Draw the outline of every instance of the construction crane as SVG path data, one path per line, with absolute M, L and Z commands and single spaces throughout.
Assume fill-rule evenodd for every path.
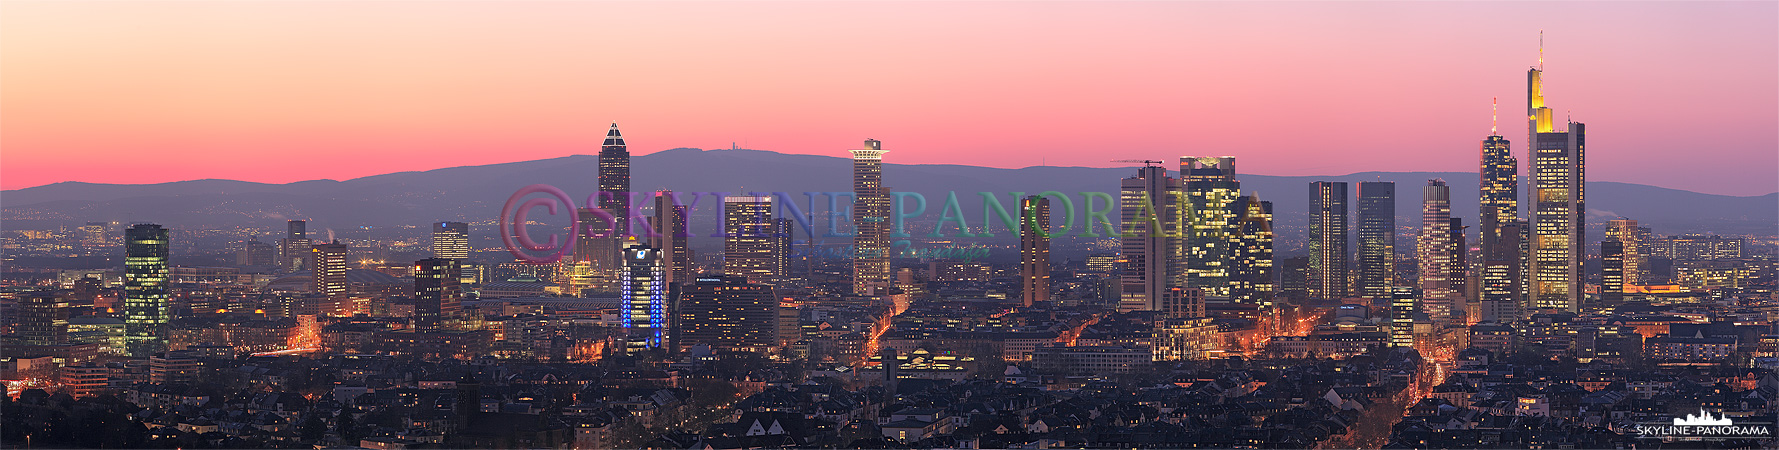
M 1144 163 L 1148 167 L 1159 167 L 1160 164 L 1164 163 L 1164 161 L 1152 160 L 1113 160 L 1109 162 L 1126 163 Z

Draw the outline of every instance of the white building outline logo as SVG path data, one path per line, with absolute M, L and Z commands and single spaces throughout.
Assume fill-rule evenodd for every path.
M 1689 414 L 1682 418 L 1673 418 L 1673 425 L 1678 426 L 1723 426 L 1732 425 L 1732 421 L 1728 417 L 1722 416 L 1714 416 L 1707 411 L 1701 408 L 1698 415 Z

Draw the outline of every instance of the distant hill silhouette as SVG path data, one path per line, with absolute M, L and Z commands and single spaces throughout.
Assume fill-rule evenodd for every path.
M 313 180 L 282 185 L 214 179 L 139 185 L 123 185 L 68 182 L 1 192 L 7 229 L 100 220 L 151 221 L 178 228 L 269 227 L 287 218 L 307 218 L 329 227 L 418 225 L 440 220 L 495 221 L 503 203 L 517 188 L 534 183 L 553 184 L 581 200 L 596 188 L 597 156 L 577 155 L 552 159 L 385 174 L 343 181 Z M 633 157 L 633 190 L 790 192 L 806 208 L 805 191 L 851 191 L 851 161 L 846 157 L 785 154 L 761 150 L 705 150 L 682 148 Z M 1619 182 L 1591 182 L 1588 187 L 1589 222 L 1600 222 L 1621 216 L 1636 219 L 1660 234 L 1702 233 L 1779 235 L 1779 193 L 1745 197 L 1716 195 Z M 922 192 L 929 201 L 926 217 L 937 218 L 948 190 L 957 192 L 971 225 L 980 225 L 979 191 L 993 191 L 1011 206 L 1009 192 L 1059 191 L 1071 194 L 1079 211 L 1082 190 L 1116 194 L 1120 178 L 1134 175 L 1134 168 L 1035 167 L 1008 169 L 955 165 L 885 165 L 884 180 L 893 190 Z M 1348 181 L 1353 196 L 1358 181 L 1396 181 L 1398 229 L 1409 234 L 1419 223 L 1419 190 L 1431 177 L 1447 180 L 1454 194 L 1453 214 L 1473 226 L 1477 219 L 1477 174 L 1457 172 L 1364 172 L 1337 176 L 1275 176 L 1239 174 L 1244 192 L 1254 192 L 1274 205 L 1282 252 L 1288 252 L 1305 234 L 1310 181 Z M 705 197 L 692 231 L 709 235 L 716 202 Z M 1238 168 L 1265 167 L 1262 161 L 1242 161 Z M 1597 241 L 1600 234 L 1590 230 L 1589 241 Z M 1522 217 L 1530 209 L 1522 203 Z M 817 197 L 818 208 L 827 200 Z

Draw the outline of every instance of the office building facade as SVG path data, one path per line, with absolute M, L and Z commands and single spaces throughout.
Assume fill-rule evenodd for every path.
M 1019 229 L 1020 249 L 1020 274 L 1022 282 L 1021 304 L 1028 307 L 1035 305 L 1049 305 L 1050 289 L 1050 237 L 1047 232 L 1050 221 L 1050 202 L 1048 198 L 1037 196 L 1028 196 L 1020 200 L 1020 225 Z
M 306 228 L 306 221 L 298 220 L 289 220 L 287 224 L 287 233 L 285 238 L 279 240 L 280 255 L 279 268 L 289 272 L 305 270 L 309 268 L 307 263 L 312 255 L 312 241 L 307 237 Z
M 882 291 L 890 287 L 889 222 L 890 206 L 889 189 L 883 184 L 882 167 L 883 150 L 880 141 L 869 139 L 864 142 L 864 148 L 850 151 L 853 157 L 854 204 L 852 211 L 852 221 L 855 229 L 854 246 L 856 257 L 853 262 L 853 292 L 857 295 L 884 295 Z
M 1208 297 L 1230 298 L 1231 259 L 1234 255 L 1231 245 L 1239 238 L 1233 236 L 1236 232 L 1238 211 L 1235 204 L 1240 196 L 1240 183 L 1235 178 L 1235 157 L 1181 157 L 1179 185 L 1187 204 L 1178 206 L 1178 220 L 1186 222 L 1185 236 L 1179 241 L 1180 264 L 1184 264 L 1182 286 L 1202 290 Z
M 773 217 L 773 197 L 757 196 L 730 196 L 723 199 L 724 247 L 723 272 L 728 275 L 745 278 L 749 283 L 762 284 L 772 284 L 777 280 L 780 263 L 773 250 L 777 247 L 777 222 Z
M 769 353 L 781 346 L 787 338 L 794 342 L 794 337 L 780 335 L 783 305 L 775 295 L 772 286 L 747 282 L 746 278 L 731 276 L 702 276 L 680 287 L 677 321 L 674 325 L 675 345 L 683 348 L 695 345 L 709 345 L 713 350 Z
M 1642 249 L 1645 244 L 1644 240 L 1648 229 L 1640 226 L 1636 220 L 1630 219 L 1615 219 L 1608 221 L 1605 231 L 1605 238 L 1609 241 L 1619 241 L 1622 245 L 1622 256 L 1623 284 L 1634 285 L 1643 284 L 1643 269 L 1645 265 Z
M 1274 234 L 1272 226 L 1272 202 L 1260 201 L 1257 195 L 1240 196 L 1234 205 L 1237 212 L 1234 231 L 1231 237 L 1230 277 L 1228 282 L 1230 302 L 1257 305 L 1264 310 L 1273 309 L 1276 290 L 1274 264 Z
M 1347 265 L 1349 239 L 1348 234 L 1348 204 L 1347 183 L 1319 181 L 1310 183 L 1309 262 L 1308 290 L 1310 299 L 1329 300 L 1345 299 L 1348 294 L 1349 276 Z
M 1414 318 L 1418 308 L 1418 303 L 1414 287 L 1402 286 L 1397 286 L 1391 288 L 1391 300 L 1389 316 L 1389 331 L 1390 347 L 1414 347 Z
M 1374 299 L 1389 298 L 1391 289 L 1394 285 L 1396 199 L 1394 182 L 1359 182 L 1357 196 L 1357 219 L 1355 234 L 1357 240 L 1355 296 Z
M 1529 285 L 1526 281 L 1526 226 L 1519 216 L 1518 163 L 1511 151 L 1511 141 L 1497 134 L 1498 129 L 1492 125 L 1490 135 L 1482 140 L 1479 147 L 1479 173 L 1480 205 L 1478 221 L 1481 255 L 1478 291 L 1482 320 L 1503 323 L 1517 320 L 1526 302 L 1525 288 Z
M 459 261 L 451 258 L 429 258 L 416 261 L 414 271 L 415 276 L 414 287 L 414 321 L 417 329 L 427 330 L 453 329 L 461 310 L 462 290 L 460 286 Z
M 125 231 L 124 317 L 126 326 L 126 348 L 131 356 L 143 358 L 166 349 L 167 324 L 170 319 L 169 305 L 170 295 L 168 283 L 170 274 L 169 261 L 170 231 L 156 224 L 136 224 Z
M 1542 63 L 1528 71 L 1529 144 L 1532 157 L 1531 166 L 1533 180 L 1530 201 L 1533 207 L 1532 225 L 1531 290 L 1529 296 L 1532 307 L 1539 310 L 1578 312 L 1583 298 L 1583 264 L 1586 259 L 1585 230 L 1585 124 L 1569 121 L 1566 130 L 1557 130 L 1553 110 L 1546 105 L 1542 91 Z
M 432 249 L 434 258 L 446 258 L 462 261 L 467 260 L 470 252 L 469 233 L 468 223 L 458 222 L 437 222 L 433 224 L 432 243 Z
M 1600 295 L 1602 302 L 1608 305 L 1616 304 L 1622 301 L 1627 278 L 1626 273 L 1627 245 L 1617 239 L 1607 239 L 1600 243 L 1602 260 L 1601 265 L 1601 276 Z
M 655 235 L 650 245 L 661 250 L 662 263 L 665 270 L 666 282 L 670 284 L 680 284 L 692 282 L 693 266 L 688 241 L 691 236 L 687 228 L 688 206 L 673 204 L 674 193 L 670 191 L 656 192 L 654 215 L 652 221 Z
M 1449 186 L 1442 180 L 1429 180 L 1428 185 L 1423 187 L 1422 204 L 1422 224 L 1417 236 L 1416 251 L 1418 266 L 1418 283 L 1421 293 L 1422 308 L 1434 323 L 1449 323 L 1454 313 L 1454 303 L 1462 300 L 1452 281 L 1452 273 L 1457 262 L 1455 254 L 1457 250 L 1453 238 Z
M 1165 167 L 1148 166 L 1139 168 L 1136 176 L 1122 180 L 1120 204 L 1124 236 L 1120 238 L 1122 258 L 1125 262 L 1120 278 L 1120 299 L 1117 309 L 1121 312 L 1161 310 L 1161 301 L 1171 288 L 1179 287 L 1176 267 L 1180 228 L 1177 216 L 1179 206 L 1177 202 L 1178 181 L 1168 175 Z
M 623 309 L 620 319 L 621 326 L 626 330 L 626 351 L 631 353 L 662 347 L 667 344 L 670 313 L 669 295 L 672 291 L 665 279 L 660 250 L 646 245 L 638 245 L 624 249 L 623 267 L 620 273 L 620 296 Z
M 324 298 L 329 303 L 337 304 L 346 300 L 348 295 L 347 276 L 349 248 L 346 244 L 332 243 L 314 245 L 312 250 L 313 280 L 313 293 L 317 296 Z

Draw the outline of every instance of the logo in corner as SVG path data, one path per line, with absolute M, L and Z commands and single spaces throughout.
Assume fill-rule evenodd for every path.
M 1760 440 L 1775 438 L 1773 422 L 1750 422 L 1738 423 L 1725 414 L 1714 414 L 1700 407 L 1698 414 L 1688 414 L 1683 417 L 1672 418 L 1671 423 L 1654 422 L 1637 424 L 1636 437 L 1647 439 L 1662 439 L 1666 441 L 1712 441 L 1753 439 Z

